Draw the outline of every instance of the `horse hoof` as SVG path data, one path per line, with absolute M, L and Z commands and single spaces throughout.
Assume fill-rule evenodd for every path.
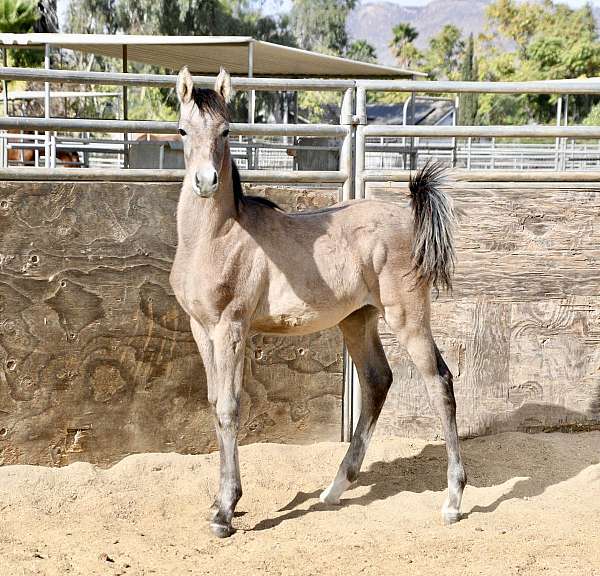
M 453 512 L 449 511 L 445 511 L 442 513 L 444 524 L 447 526 L 454 524 L 461 520 L 462 516 L 462 515 L 459 511 Z
M 232 535 L 235 531 L 232 525 L 222 524 L 211 522 L 210 527 L 211 532 L 218 538 L 226 538 Z
M 331 505 L 340 505 L 340 500 L 339 496 L 332 495 L 330 488 L 328 488 L 321 493 L 319 497 L 320 502 L 324 504 Z

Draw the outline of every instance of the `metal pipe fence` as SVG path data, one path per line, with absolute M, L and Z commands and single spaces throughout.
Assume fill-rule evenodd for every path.
M 254 169 L 258 163 L 254 161 L 257 148 L 252 139 L 256 137 L 313 137 L 337 139 L 342 141 L 341 150 L 342 158 L 346 158 L 352 148 L 352 93 L 356 82 L 351 80 L 234 78 L 231 83 L 235 89 L 249 91 L 338 91 L 342 93 L 342 117 L 339 124 L 276 124 L 232 123 L 230 127 L 232 136 L 245 136 L 251 141 L 241 146 L 245 151 L 247 167 Z M 110 142 L 114 148 L 107 146 L 104 150 L 117 155 L 119 163 L 128 164 L 127 157 L 129 149 L 135 143 L 127 138 L 130 133 L 177 134 L 177 122 L 51 118 L 46 105 L 43 118 L 19 117 L 0 117 L 0 130 L 23 131 L 45 131 L 44 147 L 46 167 L 55 167 L 57 148 L 67 149 L 51 131 L 74 133 L 94 132 L 103 134 L 118 133 L 123 134 L 123 140 Z M 5 67 L 0 67 L 0 77 L 3 81 L 19 79 L 29 81 L 58 82 L 131 86 L 175 86 L 177 77 L 173 75 L 91 72 Z M 339 169 L 335 171 L 305 171 L 300 175 L 294 175 L 293 162 L 278 162 L 278 167 L 292 168 L 287 175 L 278 175 L 270 170 L 250 170 L 250 172 L 260 172 L 264 182 L 308 182 L 306 174 L 311 173 L 314 183 L 341 182 L 346 191 L 352 187 L 348 182 L 348 174 Z M 15 136 L 6 132 L 1 135 L 3 148 L 2 166 L 8 166 L 7 142 Z M 215 79 L 211 77 L 195 76 L 195 83 L 202 86 L 212 86 Z M 98 147 L 92 149 L 88 148 L 84 156 L 89 159 L 91 150 L 97 153 L 102 150 Z M 348 170 L 352 162 L 339 163 Z M 39 139 L 36 139 L 33 149 L 38 150 Z M 336 172 L 335 178 L 331 176 L 331 172 Z
M 448 150 L 449 160 L 453 166 L 464 164 L 466 168 L 481 167 L 478 158 L 483 151 L 486 157 L 485 167 L 491 169 L 513 167 L 512 168 L 532 169 L 523 152 L 526 148 L 521 146 L 521 159 L 520 166 L 515 157 L 520 145 L 513 147 L 512 166 L 501 160 L 506 149 L 496 143 L 496 138 L 556 138 L 553 145 L 554 165 L 547 164 L 557 170 L 566 168 L 569 156 L 575 167 L 581 168 L 590 159 L 593 168 L 598 167 L 598 154 L 575 149 L 574 139 L 600 139 L 600 126 L 567 126 L 559 122 L 553 126 L 528 125 L 524 126 L 433 126 L 411 125 L 369 125 L 367 117 L 367 93 L 375 91 L 436 94 L 443 93 L 473 93 L 554 94 L 563 97 L 570 94 L 600 94 L 600 79 L 588 80 L 568 80 L 517 82 L 466 82 L 444 81 L 386 81 L 368 80 L 356 82 L 356 123 L 355 198 L 365 198 L 365 182 L 392 180 L 403 177 L 399 170 L 380 168 L 365 168 L 369 140 L 388 138 L 402 139 L 405 144 L 407 137 L 413 138 L 408 155 L 411 159 L 410 169 L 416 168 L 418 161 L 419 139 L 453 139 L 454 145 L 450 151 L 443 146 L 434 151 L 440 157 Z M 484 148 L 473 142 L 473 138 L 492 139 Z M 466 139 L 466 146 L 461 150 L 456 145 L 456 139 Z M 535 163 L 534 168 L 546 167 L 546 159 Z M 566 138 L 573 139 L 571 149 L 567 152 Z M 412 158 L 418 159 L 413 166 Z M 402 169 L 408 168 L 403 162 Z

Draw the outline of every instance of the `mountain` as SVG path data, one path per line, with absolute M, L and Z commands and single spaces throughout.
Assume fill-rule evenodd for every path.
M 377 0 L 367 3 L 362 3 L 348 16 L 347 29 L 351 40 L 365 39 L 376 48 L 379 63 L 390 65 L 395 63 L 393 55 L 389 48 L 389 43 L 392 38 L 392 27 L 401 22 L 410 22 L 420 34 L 414 44 L 422 50 L 427 47 L 429 38 L 437 34 L 447 24 L 454 24 L 460 29 L 465 37 L 472 33 L 476 36 L 485 30 L 485 9 L 493 0 L 432 0 L 424 6 L 400 6 L 391 2 Z M 597 25 L 600 30 L 600 7 L 594 6 L 593 10 Z
M 419 36 L 415 43 L 418 48 L 425 48 L 428 43 L 428 39 L 436 34 L 447 24 L 453 24 L 460 28 L 465 36 L 471 33 L 477 34 L 483 31 L 485 18 L 485 8 L 492 0 L 432 0 L 429 4 L 422 6 L 400 6 L 391 2 L 379 1 L 360 4 L 349 16 L 347 23 L 348 35 L 354 40 L 365 39 L 377 49 L 379 63 L 393 65 L 394 59 L 388 45 L 392 37 L 392 27 L 401 22 L 409 22 L 418 30 Z

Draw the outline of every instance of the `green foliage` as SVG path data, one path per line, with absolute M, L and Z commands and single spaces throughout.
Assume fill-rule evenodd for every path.
M 25 33 L 31 31 L 38 15 L 36 2 L 33 0 L 0 0 L 0 33 Z
M 323 122 L 327 120 L 328 111 L 341 104 L 340 95 L 334 91 L 323 92 L 311 91 L 309 92 L 298 92 L 298 101 L 299 107 L 302 116 L 311 122 Z
M 589 126 L 600 126 L 600 102 L 592 106 L 587 116 L 583 119 L 583 124 Z
M 375 63 L 377 60 L 377 56 L 375 48 L 365 40 L 357 40 L 350 44 L 347 49 L 345 55 L 346 57 L 351 59 L 369 63 Z
M 150 118 L 159 118 L 165 121 L 176 121 L 178 117 L 177 111 L 167 103 L 160 89 L 151 87 L 142 87 L 137 93 L 134 98 L 130 98 L 131 102 L 128 115 L 131 120 L 144 120 Z
M 460 31 L 456 26 L 450 24 L 445 26 L 440 33 L 430 39 L 428 49 L 424 55 L 424 71 L 428 73 L 432 79 L 447 79 L 454 80 L 458 78 L 460 74 L 461 62 L 465 49 L 465 44 Z
M 478 111 L 478 94 L 470 93 L 461 93 L 459 99 L 459 117 L 458 121 L 459 125 L 475 125 Z M 473 35 L 471 34 L 468 39 L 462 62 L 460 74 L 460 80 L 465 81 L 473 81 L 477 80 L 477 61 L 475 56 Z
M 289 18 L 284 16 L 264 16 L 260 10 L 261 3 L 248 0 L 70 0 L 67 17 L 67 31 L 77 33 L 189 35 L 241 35 L 286 45 L 295 45 L 295 39 L 292 33 Z M 174 89 L 170 88 L 143 92 L 132 91 L 129 100 L 130 116 L 138 118 L 174 118 L 177 105 Z M 120 70 L 120 62 L 89 54 L 74 54 L 70 65 L 79 69 Z M 268 115 L 277 108 L 278 102 L 274 94 L 258 92 L 256 106 L 258 117 Z M 233 119 L 243 120 L 247 117 L 248 95 L 241 91 L 232 102 Z M 129 63 L 130 70 L 160 72 L 160 68 Z
M 479 76 L 485 80 L 498 80 L 517 81 L 577 78 L 596 76 L 600 73 L 600 45 L 597 38 L 596 25 L 590 5 L 577 10 L 551 0 L 537 1 L 497 0 L 487 7 L 488 33 L 481 38 L 483 51 Z M 494 122 L 501 119 L 505 122 L 529 121 L 548 122 L 554 119 L 556 97 L 544 95 L 510 96 L 488 96 L 481 97 L 480 117 L 485 122 Z M 587 96 L 578 96 L 573 99 L 572 111 L 579 117 L 585 117 L 593 101 Z M 516 47 L 511 52 L 503 49 L 506 45 Z
M 336 55 L 341 55 L 345 53 L 349 45 L 349 41 L 346 30 L 346 20 L 349 13 L 356 5 L 356 0 L 294 0 L 290 16 L 292 29 L 299 46 L 305 49 Z
M 422 56 L 413 43 L 419 35 L 417 31 L 410 23 L 400 23 L 392 28 L 393 37 L 389 44 L 399 65 L 404 68 L 408 68 L 416 64 Z
M 36 0 L 0 0 L 0 33 L 24 33 L 31 32 L 36 21 L 39 15 Z M 35 49 L 29 50 L 15 50 L 10 52 L 9 64 L 14 66 L 33 67 L 43 62 L 43 51 Z

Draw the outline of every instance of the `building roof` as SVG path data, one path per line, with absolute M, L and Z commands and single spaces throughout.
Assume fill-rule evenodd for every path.
M 122 59 L 126 46 L 127 60 L 177 70 L 186 64 L 195 75 L 211 75 L 217 73 L 222 66 L 235 75 L 247 76 L 249 72 L 249 51 L 253 48 L 253 76 L 376 78 L 403 78 L 426 75 L 416 71 L 362 62 L 279 45 L 240 36 L 166 36 L 87 34 L 0 34 L 0 45 L 19 46 L 51 45 L 57 47 Z

